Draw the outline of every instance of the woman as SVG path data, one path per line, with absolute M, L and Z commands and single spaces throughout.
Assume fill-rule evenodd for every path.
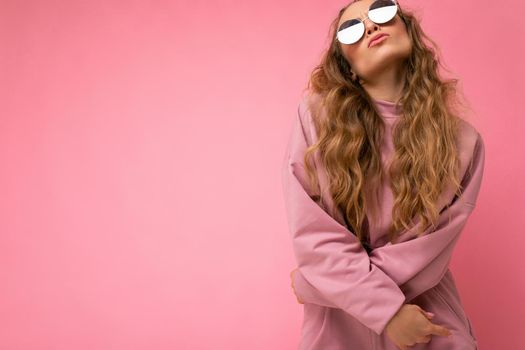
M 394 0 L 358 0 L 342 8 L 331 29 L 332 41 L 321 62 L 313 71 L 309 84 L 309 93 L 300 101 L 287 148 L 282 171 L 286 209 L 298 268 L 290 275 L 299 302 L 305 303 L 300 348 L 309 350 L 366 349 L 477 349 L 476 337 L 469 319 L 465 313 L 452 275 L 448 267 L 454 246 L 476 203 L 484 169 L 484 145 L 482 137 L 472 125 L 459 117 L 456 80 L 442 80 L 438 74 L 439 60 L 425 40 L 435 46 L 424 33 L 414 15 L 401 9 Z

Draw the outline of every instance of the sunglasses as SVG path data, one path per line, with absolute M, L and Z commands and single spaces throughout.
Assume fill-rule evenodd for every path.
M 353 18 L 342 23 L 339 28 L 336 37 L 339 42 L 345 44 L 352 44 L 357 42 L 363 35 L 365 31 L 365 27 L 364 20 L 368 19 L 377 24 L 382 24 L 387 22 L 394 18 L 398 10 L 398 4 L 396 0 L 377 0 L 372 3 L 369 8 L 367 17 L 365 19 Z

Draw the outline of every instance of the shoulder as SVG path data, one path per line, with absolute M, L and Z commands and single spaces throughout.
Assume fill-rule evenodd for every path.
M 458 139 L 459 151 L 465 155 L 472 156 L 477 149 L 484 146 L 483 138 L 481 134 L 474 125 L 470 122 L 464 119 L 460 119 L 460 126 L 458 135 Z
M 305 139 L 309 145 L 313 144 L 317 139 L 316 125 L 314 121 L 314 116 L 318 116 L 321 111 L 322 100 L 319 94 L 311 93 L 303 95 L 299 100 L 297 108 L 297 116 L 296 125 L 300 126 L 304 134 Z
M 311 95 L 307 95 L 300 97 L 296 106 L 295 117 L 292 119 L 291 126 L 285 158 L 288 162 L 288 157 L 298 162 L 301 162 L 306 149 L 314 143 L 317 139 L 311 111 L 312 100 Z
M 303 123 L 310 122 L 314 113 L 315 113 L 317 109 L 321 106 L 322 102 L 321 97 L 318 93 L 309 92 L 299 98 L 298 109 L 299 115 Z
M 485 150 L 484 141 L 482 135 L 471 122 L 460 118 L 460 129 L 458 135 L 458 149 L 461 166 L 461 176 L 468 175 L 473 171 L 473 168 L 479 166 L 483 167 Z

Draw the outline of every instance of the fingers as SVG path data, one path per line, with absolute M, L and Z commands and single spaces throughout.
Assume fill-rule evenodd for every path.
M 430 342 L 430 341 L 432 337 L 430 335 L 426 335 L 428 336 L 423 337 L 419 343 L 426 343 Z
M 434 313 L 430 312 L 428 312 L 422 309 L 419 305 L 415 304 L 414 304 L 422 314 L 426 317 L 428 318 L 426 319 L 432 319 L 435 315 Z
M 450 332 L 450 330 L 443 326 L 435 324 L 433 324 L 431 335 L 432 334 L 443 336 L 449 336 L 453 333 Z
M 449 329 L 441 325 L 431 323 L 432 325 L 432 330 L 431 334 L 433 334 L 443 336 L 449 336 L 452 334 Z M 430 320 L 435 316 L 435 314 L 431 312 L 427 312 L 418 306 L 418 307 L 425 316 Z
M 418 310 L 425 316 L 428 317 L 428 316 L 425 310 L 424 310 L 420 307 L 416 305 Z
M 434 314 L 430 312 L 426 312 L 424 313 L 426 317 L 430 320 L 434 317 Z
M 290 272 L 291 281 L 291 286 L 294 293 L 296 297 L 298 303 L 300 304 L 304 304 L 304 303 L 297 295 L 296 291 L 295 291 L 293 275 L 296 269 L 295 269 Z

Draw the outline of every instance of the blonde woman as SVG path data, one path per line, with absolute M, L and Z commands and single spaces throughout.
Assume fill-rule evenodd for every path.
M 448 264 L 461 232 L 475 206 L 484 170 L 484 141 L 474 126 L 460 117 L 456 80 L 441 79 L 438 72 L 439 62 L 433 41 L 425 35 L 413 13 L 402 10 L 396 0 L 357 0 L 341 9 L 331 28 L 332 40 L 320 63 L 312 73 L 307 93 L 300 102 L 286 151 L 282 171 L 284 196 L 297 267 L 291 274 L 294 291 L 304 310 L 300 350 L 387 349 L 407 349 L 462 350 L 477 349 L 476 336 L 462 304 Z

